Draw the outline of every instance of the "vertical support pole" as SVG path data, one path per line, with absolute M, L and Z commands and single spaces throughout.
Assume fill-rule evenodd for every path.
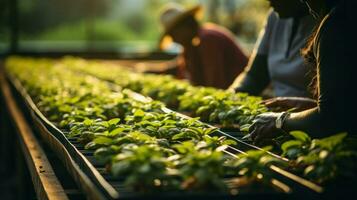
M 9 48 L 10 53 L 17 53 L 18 51 L 18 41 L 19 37 L 18 30 L 18 0 L 8 0 L 9 4 L 9 18 L 10 36 L 10 50 Z

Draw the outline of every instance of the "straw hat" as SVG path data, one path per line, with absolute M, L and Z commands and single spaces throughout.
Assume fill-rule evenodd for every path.
M 190 16 L 193 16 L 197 18 L 202 8 L 199 4 L 189 9 L 185 9 L 185 8 L 178 4 L 168 4 L 163 10 L 160 16 L 160 20 L 161 24 L 162 25 L 164 30 L 160 38 L 159 43 L 159 49 L 163 49 L 168 46 L 168 44 L 172 42 L 172 39 L 168 34 L 178 23 Z

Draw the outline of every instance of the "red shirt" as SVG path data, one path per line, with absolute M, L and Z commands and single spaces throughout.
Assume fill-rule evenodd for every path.
M 184 58 L 184 68 L 187 72 L 190 80 L 194 85 L 209 86 L 225 89 L 229 87 L 236 77 L 242 72 L 248 61 L 247 57 L 236 43 L 231 33 L 224 29 L 214 25 L 207 25 L 200 28 L 198 32 L 198 37 L 200 41 L 198 45 L 184 48 L 183 56 Z

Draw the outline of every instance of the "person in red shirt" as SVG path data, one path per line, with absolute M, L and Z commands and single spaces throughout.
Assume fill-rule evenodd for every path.
M 247 57 L 235 41 L 233 34 L 226 29 L 217 25 L 211 24 L 200 25 L 196 18 L 196 14 L 201 10 L 201 6 L 196 6 L 190 9 L 186 10 L 180 6 L 175 4 L 170 4 L 162 13 L 160 19 L 164 29 L 164 33 L 160 40 L 160 46 L 162 50 L 167 43 L 167 38 L 171 38 L 175 42 L 179 44 L 183 47 L 183 51 L 180 56 L 182 62 L 179 63 L 178 77 L 189 79 L 193 85 L 205 86 L 209 86 L 223 89 L 227 89 L 234 80 L 236 76 L 242 72 L 248 61 Z

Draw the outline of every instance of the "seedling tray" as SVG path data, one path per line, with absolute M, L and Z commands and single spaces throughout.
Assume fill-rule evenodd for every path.
M 281 199 L 294 196 L 315 197 L 323 189 L 316 185 L 275 166 L 271 166 L 272 171 L 275 172 L 277 184 L 266 187 L 258 188 L 245 188 L 239 189 L 235 195 L 231 195 L 224 193 L 219 193 L 211 191 L 199 192 L 186 192 L 168 191 L 157 193 L 149 193 L 141 194 L 131 190 L 123 185 L 123 178 L 115 178 L 105 170 L 104 166 L 97 162 L 93 156 L 93 151 L 85 150 L 81 144 L 77 142 L 75 138 L 71 139 L 67 138 L 62 130 L 59 129 L 44 116 L 34 103 L 25 89 L 17 79 L 8 75 L 7 77 L 17 98 L 18 103 L 20 103 L 37 129 L 44 141 L 48 144 L 61 160 L 79 187 L 82 189 L 89 199 L 141 199 L 145 196 L 145 199 L 218 199 L 231 199 L 239 197 L 241 199 L 254 199 L 267 198 Z M 259 148 L 244 142 L 222 131 L 218 131 L 214 134 L 220 135 L 224 135 L 239 142 L 235 147 L 230 147 L 224 152 L 229 156 L 234 156 L 239 153 L 244 153 L 244 151 Z M 139 94 L 133 93 L 138 99 L 148 99 Z M 228 176 L 225 182 L 229 183 L 232 179 Z M 165 108 L 164 112 L 175 112 Z M 188 116 L 180 115 L 184 118 Z M 282 158 L 276 155 L 272 154 L 277 157 Z

